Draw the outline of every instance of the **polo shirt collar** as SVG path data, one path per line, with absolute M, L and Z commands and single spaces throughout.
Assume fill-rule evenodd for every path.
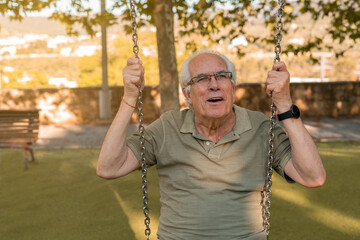
M 252 129 L 252 127 L 250 119 L 247 110 L 238 106 L 234 104 L 233 107 L 235 111 L 236 121 L 236 123 L 233 128 L 232 131 L 239 136 L 243 133 L 247 131 Z M 182 133 L 192 133 L 193 136 L 199 137 L 200 134 L 197 132 L 194 121 L 194 112 L 192 109 L 188 109 L 184 119 L 184 121 L 180 129 L 181 134 Z
M 240 135 L 245 132 L 252 129 L 252 126 L 249 115 L 246 109 L 243 108 L 236 105 L 233 105 L 234 110 L 235 108 L 236 119 L 236 123 L 234 127 L 233 126 L 233 130 L 236 134 Z
M 196 130 L 194 122 L 194 111 L 192 109 L 188 109 L 184 111 L 187 111 L 182 125 L 180 129 L 180 132 L 183 133 L 191 133 L 196 132 Z
M 194 121 L 194 112 L 192 109 L 188 109 L 183 123 L 181 129 L 180 127 L 180 132 L 183 133 L 191 133 L 193 137 L 198 138 L 196 139 L 206 140 L 204 141 L 208 140 L 206 137 L 199 133 L 198 132 L 196 129 Z

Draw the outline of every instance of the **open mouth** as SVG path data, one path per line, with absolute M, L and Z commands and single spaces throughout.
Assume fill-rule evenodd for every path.
M 206 101 L 213 103 L 224 101 L 223 100 L 223 98 L 219 97 L 213 97 L 215 98 L 211 98 Z

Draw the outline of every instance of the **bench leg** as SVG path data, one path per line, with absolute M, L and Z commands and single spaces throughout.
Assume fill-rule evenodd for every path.
M 24 168 L 25 170 L 28 169 L 29 157 L 29 149 L 26 149 L 25 147 L 24 152 Z
M 35 159 L 33 149 L 29 149 L 29 150 L 31 157 L 31 162 L 35 162 Z

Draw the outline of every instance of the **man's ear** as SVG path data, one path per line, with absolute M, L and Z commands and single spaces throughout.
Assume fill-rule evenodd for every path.
M 190 95 L 190 92 L 187 92 L 185 88 L 182 88 L 182 92 L 187 102 L 187 103 L 191 105 L 192 103 Z

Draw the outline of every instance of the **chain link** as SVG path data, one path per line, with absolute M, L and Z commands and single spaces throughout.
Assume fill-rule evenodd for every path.
M 140 136 L 139 140 L 140 140 L 141 161 L 142 175 L 142 180 L 143 202 L 143 211 L 145 218 L 144 217 L 145 231 L 145 235 L 147 240 L 149 240 L 150 234 L 151 234 L 150 225 L 149 209 L 148 202 L 147 174 L 147 169 L 145 153 L 145 130 L 143 122 L 144 117 L 143 110 L 142 94 L 141 85 L 139 85 L 138 88 L 138 102 L 137 100 L 138 116 L 139 125 L 138 129 Z M 137 30 L 136 17 L 136 13 L 134 0 L 130 0 L 130 10 L 132 30 L 133 50 L 136 58 L 138 58 L 139 48 L 137 43 L 138 37 L 136 30 Z
M 130 0 L 130 11 L 131 19 L 132 33 L 133 47 L 133 51 L 135 55 L 136 58 L 138 58 L 139 47 L 138 46 L 137 42 L 138 38 L 137 31 L 136 14 L 136 12 L 134 0 Z
M 280 61 L 281 46 L 280 44 L 282 39 L 282 35 L 281 31 L 283 26 L 282 18 L 284 14 L 285 0 L 278 0 L 279 7 L 277 13 L 277 19 L 276 26 L 277 32 L 275 36 L 276 43 L 275 47 L 275 51 L 276 55 L 274 59 L 274 63 Z
M 269 138 L 268 142 L 269 146 L 268 155 L 267 172 L 266 179 L 263 190 L 261 193 L 262 212 L 263 220 L 263 226 L 266 232 L 267 238 L 269 240 L 270 221 L 269 223 L 270 217 L 270 213 L 272 190 L 271 192 L 272 182 L 272 176 L 273 170 L 272 165 L 274 157 L 274 137 L 275 133 L 274 133 L 276 125 L 276 107 L 273 102 L 271 105 L 271 112 L 270 123 Z M 275 36 L 276 43 L 275 47 L 275 51 L 276 55 L 274 59 L 274 63 L 278 62 L 280 61 L 281 45 L 282 36 L 281 32 L 283 25 L 282 21 L 282 17 L 284 13 L 285 0 L 278 0 L 279 8 L 277 12 L 277 17 L 278 19 L 276 25 L 277 32 Z

